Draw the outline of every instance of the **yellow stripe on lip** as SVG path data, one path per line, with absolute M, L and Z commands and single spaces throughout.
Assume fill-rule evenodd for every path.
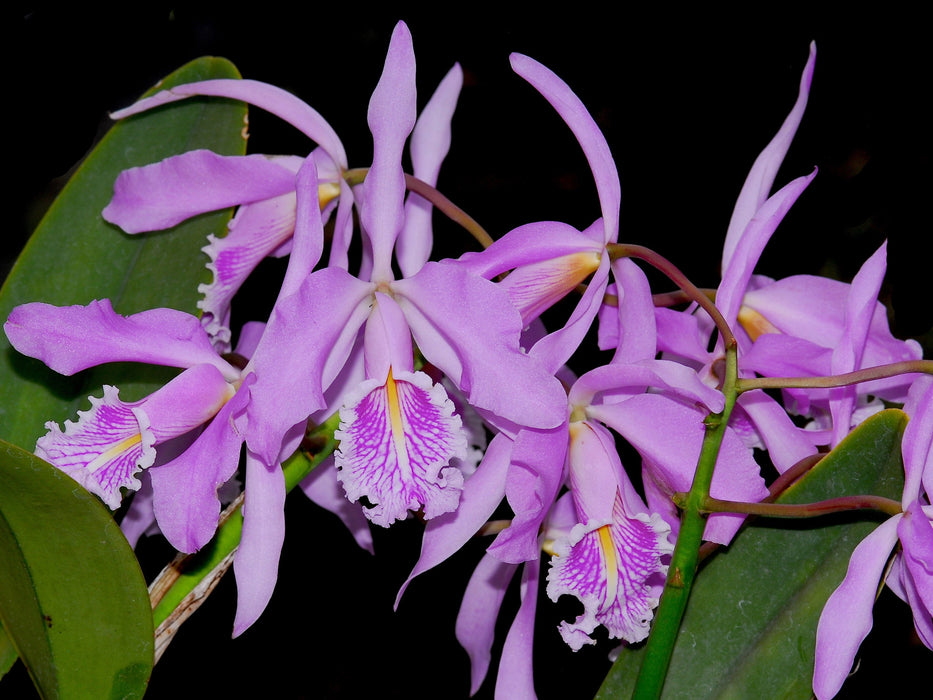
M 618 563 L 617 554 L 614 543 L 611 536 L 610 525 L 604 525 L 597 530 L 600 544 L 606 569 L 607 583 L 607 587 L 606 598 L 599 612 L 604 612 L 611 607 L 611 602 L 617 597 L 618 585 Z
M 137 433 L 113 445 L 85 466 L 86 471 L 93 473 L 117 456 L 128 451 L 140 443 L 142 438 L 141 433 Z
M 393 444 L 396 452 L 397 466 L 401 469 L 406 480 L 410 481 L 412 477 L 412 471 L 405 443 L 405 427 L 399 400 L 397 387 L 390 367 L 386 382 L 387 400 Z

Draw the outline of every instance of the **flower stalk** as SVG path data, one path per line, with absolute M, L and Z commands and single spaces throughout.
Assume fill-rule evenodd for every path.
M 743 379 L 737 379 L 736 392 L 741 393 L 758 389 L 807 388 L 830 388 L 847 386 L 864 382 L 906 374 L 915 373 L 933 374 L 933 360 L 913 360 L 892 363 L 831 376 L 815 377 L 766 377 Z
M 692 486 L 682 506 L 683 510 L 682 522 L 652 631 L 646 646 L 644 659 L 640 668 L 633 697 L 637 700 L 659 699 L 697 570 L 700 550 L 708 512 L 703 508 L 707 500 L 719 451 L 737 396 L 735 385 L 737 377 L 737 348 L 734 340 L 726 345 L 725 376 L 723 387 L 725 406 L 721 413 L 709 415 L 706 421 L 706 431 Z
M 736 343 L 734 335 L 722 314 L 708 295 L 690 281 L 673 263 L 649 248 L 633 244 L 612 244 L 607 247 L 613 259 L 624 257 L 638 258 L 647 262 L 671 279 L 688 299 L 695 302 L 710 315 L 721 335 L 726 347 L 735 347 Z
M 791 518 L 806 518 L 853 510 L 875 510 L 893 516 L 903 512 L 899 502 L 884 497 L 869 495 L 858 495 L 834 498 L 814 503 L 802 504 L 752 503 L 733 501 L 708 497 L 701 509 L 708 514 L 716 512 L 740 513 L 768 517 Z M 679 506 L 687 502 L 687 493 L 676 493 L 672 500 Z

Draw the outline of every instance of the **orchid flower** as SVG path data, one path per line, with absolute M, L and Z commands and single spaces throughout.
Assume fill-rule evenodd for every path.
M 592 275 L 590 282 L 567 323 L 559 330 L 542 338 L 537 349 L 532 351 L 556 372 L 577 348 L 598 312 L 609 279 L 609 257 L 605 246 L 618 241 L 621 192 L 618 172 L 604 136 L 582 102 L 566 83 L 547 68 L 529 57 L 515 53 L 509 58 L 514 71 L 538 90 L 558 113 L 574 134 L 590 165 L 598 193 L 602 218 L 582 232 L 562 222 L 537 222 L 521 226 L 508 233 L 482 252 L 464 254 L 458 262 L 484 278 L 492 279 L 510 270 L 500 286 L 507 290 L 511 301 L 521 313 L 523 323 L 527 326 L 545 310 Z
M 374 139 L 374 160 L 360 192 L 360 222 L 371 250 L 369 279 L 360 279 L 333 265 L 295 279 L 294 289 L 283 293 L 263 338 L 270 350 L 253 364 L 268 399 L 249 403 L 248 421 L 273 426 L 279 435 L 325 406 L 324 392 L 333 383 L 352 354 L 363 353 L 366 380 L 346 397 L 341 412 L 340 449 L 335 458 L 339 477 L 352 501 L 365 496 L 374 506 L 366 512 L 374 521 L 387 526 L 421 504 L 432 515 L 455 508 L 461 484 L 459 473 L 444 465 L 462 455 L 466 445 L 461 423 L 443 389 L 413 367 L 413 339 L 422 355 L 468 397 L 471 404 L 519 425 L 549 426 L 559 423 L 564 393 L 558 382 L 518 347 L 522 321 L 498 286 L 453 264 L 425 262 L 413 275 L 396 280 L 390 263 L 395 244 L 406 223 L 404 174 L 401 167 L 402 150 L 415 121 L 414 55 L 407 27 L 401 22 L 393 33 L 384 70 L 370 103 L 369 120 Z M 260 438 L 247 444 L 268 461 L 281 448 Z M 524 395 L 500 390 L 507 385 L 523 387 Z
M 43 360 L 50 368 L 67 375 L 104 362 L 133 361 L 185 368 L 175 379 L 140 402 L 120 402 L 117 388 L 105 386 L 103 399 L 91 398 L 91 410 L 79 414 L 78 422 L 66 422 L 64 432 L 53 422 L 47 423 L 48 433 L 37 442 L 36 454 L 65 472 L 114 509 L 121 503 L 121 488 L 135 490 L 141 485 L 135 474 L 148 467 L 152 490 L 152 510 L 160 530 L 178 551 L 195 552 L 210 540 L 219 523 L 220 505 L 217 490 L 236 473 L 243 437 L 233 427 L 233 421 L 244 409 L 254 378 L 219 357 L 197 318 L 171 309 L 156 309 L 125 317 L 116 314 L 107 299 L 86 306 L 56 307 L 35 302 L 14 308 L 4 327 L 11 344 L 22 353 Z M 274 585 L 284 523 L 280 505 L 286 489 L 278 462 L 271 468 L 247 457 L 247 516 L 244 521 L 244 541 L 237 555 L 237 580 L 240 591 L 235 634 L 248 627 L 264 609 Z M 157 445 L 203 428 L 186 449 L 172 460 L 154 466 Z
M 746 367 L 764 376 L 825 376 L 897 362 L 921 359 L 922 349 L 916 340 L 897 340 L 890 332 L 885 308 L 877 299 L 886 266 L 886 243 L 882 245 L 863 265 L 851 284 L 813 277 L 792 277 L 761 288 L 746 295 L 754 313 L 768 322 L 770 330 L 760 335 L 745 357 Z M 833 433 L 831 442 L 836 445 L 852 426 L 864 418 L 868 396 L 904 403 L 907 390 L 916 375 L 905 374 L 836 390 L 804 389 L 785 389 L 792 410 L 815 419 L 816 427 L 821 427 L 832 414 Z M 819 311 L 803 314 L 798 309 L 813 309 L 810 301 L 818 293 L 821 299 Z M 873 411 L 881 410 L 882 406 L 876 399 Z
M 854 549 L 845 578 L 829 598 L 821 614 L 816 634 L 816 655 L 813 682 L 814 693 L 819 700 L 826 700 L 837 695 L 850 671 L 860 644 L 872 628 L 872 608 L 892 550 L 900 543 L 890 572 L 886 580 L 890 588 L 911 607 L 916 630 L 920 639 L 928 648 L 933 649 L 933 507 L 929 504 L 933 489 L 933 378 L 925 376 L 916 380 L 909 391 L 905 410 L 910 417 L 902 439 L 905 480 L 902 502 L 903 512 L 890 518 L 879 526 Z
M 95 365 L 115 361 L 141 362 L 184 368 L 177 378 L 143 401 L 132 404 L 119 403 L 117 389 L 106 389 L 103 401 L 92 400 L 92 409 L 62 431 L 52 424 L 48 435 L 37 443 L 37 451 L 115 507 L 120 502 L 120 487 L 139 488 L 135 472 L 148 466 L 153 492 L 152 509 L 160 529 L 175 549 L 194 553 L 210 540 L 218 525 L 220 506 L 217 490 L 235 474 L 244 441 L 274 446 L 270 456 L 260 455 L 247 446 L 243 537 L 234 567 L 240 593 L 234 632 L 238 635 L 259 616 L 272 594 L 283 537 L 285 484 L 280 461 L 294 451 L 304 433 L 305 418 L 292 421 L 249 422 L 246 409 L 254 402 L 275 406 L 275 397 L 265 394 L 254 367 L 271 348 L 265 332 L 256 341 L 253 325 L 244 335 L 252 355 L 245 368 L 234 367 L 218 354 L 197 317 L 171 309 L 155 309 L 122 318 L 106 300 L 87 305 L 59 308 L 44 304 L 26 304 L 14 309 L 4 327 L 12 345 L 21 352 L 44 361 L 50 368 L 67 375 Z M 314 160 L 309 158 L 299 171 L 298 210 L 315 212 L 316 218 L 296 226 L 294 250 L 286 274 L 285 292 L 307 273 L 307 262 L 314 257 L 315 241 L 322 236 Z M 156 466 L 153 446 L 204 427 L 182 454 Z
M 744 321 L 743 296 L 749 286 L 753 270 L 766 244 L 789 209 L 811 181 L 815 174 L 797 178 L 769 196 L 778 169 L 788 149 L 805 110 L 815 62 L 815 45 L 811 45 L 809 58 L 802 75 L 797 100 L 781 127 L 753 164 L 736 203 L 726 236 L 722 262 L 723 277 L 716 295 L 716 305 L 729 325 L 734 328 Z M 740 395 L 729 425 L 741 435 L 749 448 L 760 447 L 767 449 L 775 466 L 782 472 L 801 459 L 817 451 L 811 438 L 793 424 L 782 407 L 761 390 Z M 684 313 L 661 307 L 655 310 L 659 349 L 666 358 L 675 359 L 695 368 L 710 386 L 718 386 L 722 379 L 715 373 L 724 353 L 721 337 L 712 352 L 708 349 L 714 326 L 705 314 L 695 314 L 692 307 Z M 618 335 L 617 316 L 611 308 L 604 308 L 600 316 L 600 348 L 614 348 Z M 738 331 L 739 374 L 748 374 L 743 358 L 752 342 Z
M 240 206 L 225 238 L 210 236 L 205 250 L 213 277 L 212 283 L 200 286 L 202 321 L 220 351 L 229 351 L 229 319 L 231 299 L 245 279 L 265 256 L 287 254 L 295 223 L 295 176 L 304 158 L 281 156 L 223 156 L 201 149 L 168 158 L 160 162 L 123 171 L 115 182 L 113 199 L 103 212 L 103 218 L 132 234 L 169 228 L 195 215 L 233 206 Z M 167 103 L 197 95 L 209 95 L 240 99 L 280 116 L 321 146 L 312 153 L 318 169 L 320 206 L 325 207 L 339 196 L 337 231 L 342 233 L 351 225 L 352 192 L 341 180 L 347 165 L 344 148 L 333 129 L 314 109 L 282 89 L 252 80 L 213 80 L 183 85 L 142 100 L 111 115 L 118 120 Z
M 103 212 L 103 217 L 131 234 L 171 227 L 197 214 L 238 205 L 225 237 L 209 236 L 206 248 L 213 280 L 199 286 L 202 321 L 220 351 L 228 351 L 230 338 L 229 319 L 231 298 L 262 259 L 270 255 L 278 257 L 289 253 L 296 217 L 295 177 L 304 159 L 296 156 L 222 156 L 204 150 L 185 153 L 156 163 L 123 171 L 115 182 L 113 199 Z M 291 123 L 320 146 L 312 152 L 318 174 L 318 198 L 326 222 L 337 203 L 335 234 L 331 247 L 330 264 L 348 268 L 347 251 L 351 239 L 353 191 L 342 179 L 348 166 L 344 149 L 335 132 L 314 109 L 279 88 L 255 81 L 214 80 L 180 86 L 146 99 L 113 114 L 113 118 L 123 118 L 172 101 L 196 95 L 217 95 L 240 99 L 267 110 Z M 449 124 L 462 81 L 462 70 L 456 64 L 444 79 L 424 111 L 411 143 L 415 177 L 433 186 L 450 141 Z M 406 229 L 399 250 L 403 270 L 417 270 L 430 252 L 430 203 L 414 193 L 409 197 Z
M 581 376 L 569 389 L 567 419 L 558 427 L 544 430 L 522 429 L 514 438 L 501 431 L 491 442 L 481 465 L 465 482 L 459 508 L 427 522 L 420 558 L 399 592 L 395 605 L 414 578 L 446 560 L 482 528 L 505 495 L 515 516 L 488 549 L 465 593 L 456 635 L 471 656 L 473 692 L 486 676 L 494 623 L 507 585 L 523 561 L 522 603 L 501 658 L 496 692 L 505 698 L 517 688 L 531 688 L 531 638 L 521 631 L 533 627 L 535 602 L 527 587 L 538 580 L 541 547 L 554 554 L 547 593 L 554 599 L 566 593 L 580 598 L 585 612 L 574 622 L 561 625 L 561 634 L 572 648 L 579 649 L 598 625 L 605 625 L 611 636 L 634 642 L 644 638 L 663 581 L 666 557 L 673 548 L 668 537 L 678 522 L 674 507 L 653 492 L 654 503 L 647 506 L 635 492 L 623 468 L 607 425 L 625 437 L 643 456 L 646 479 L 664 484 L 663 491 L 687 490 L 699 455 L 706 412 L 722 410 L 724 395 L 701 382 L 692 370 L 676 363 L 654 359 L 653 306 L 647 280 L 632 260 L 620 259 L 613 264 L 625 290 L 618 307 L 626 337 L 612 363 Z M 754 461 L 734 431 L 728 430 L 711 490 L 728 498 L 759 500 L 768 494 Z M 741 524 L 741 516 L 714 513 L 707 528 L 707 539 L 727 543 Z M 564 484 L 570 492 L 557 497 Z

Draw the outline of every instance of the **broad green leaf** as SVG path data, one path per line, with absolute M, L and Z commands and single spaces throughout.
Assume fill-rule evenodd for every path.
M 199 281 L 207 281 L 206 256 L 201 250 L 209 233 L 224 234 L 230 212 L 199 216 L 168 231 L 130 236 L 102 219 L 101 212 L 111 198 L 116 177 L 124 169 L 156 162 L 169 156 L 203 147 L 229 156 L 245 153 L 244 124 L 246 109 L 242 103 L 214 98 L 192 98 L 126 119 L 114 125 L 78 169 L 43 218 L 0 291 L 0 322 L 5 321 L 14 305 L 38 300 L 58 305 L 86 304 L 95 299 L 110 298 L 116 311 L 127 315 L 152 307 L 170 307 L 196 314 Z M 87 395 L 100 392 L 103 383 L 119 386 L 123 400 L 137 400 L 165 382 L 175 372 L 165 368 L 109 365 L 101 370 L 90 370 L 74 377 L 60 377 L 36 360 L 19 356 L 0 332 L 0 437 L 31 451 L 47 420 L 73 419 L 78 408 L 87 408 Z M 239 78 L 236 68 L 223 58 L 202 58 L 185 65 L 146 94 L 174 85 L 215 78 Z
M 131 698 L 143 696 L 152 667 L 153 651 L 152 616 L 146 584 L 129 544 L 105 507 L 61 471 L 13 445 L 0 440 L 0 619 L 44 698 Z
M 682 625 L 662 696 L 673 698 L 810 698 L 816 627 L 823 605 L 844 576 L 852 549 L 886 517 L 874 512 L 859 511 L 812 519 L 758 519 L 744 530 L 699 572 Z M 885 410 L 862 423 L 831 453 L 779 498 L 778 503 L 808 503 L 846 495 L 874 494 L 899 500 L 904 483 L 899 441 L 908 417 L 899 410 Z M 597 694 L 600 699 L 631 697 L 643 653 L 643 647 L 623 650 Z

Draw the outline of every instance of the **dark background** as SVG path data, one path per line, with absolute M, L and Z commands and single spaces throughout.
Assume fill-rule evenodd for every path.
M 351 166 L 368 165 L 372 147 L 364 116 L 395 21 L 403 17 L 413 31 L 421 106 L 454 61 L 461 61 L 466 77 L 440 188 L 498 237 L 516 225 L 538 219 L 560 219 L 582 228 L 600 214 L 588 166 L 569 132 L 538 94 L 510 72 L 508 53 L 524 52 L 550 66 L 575 89 L 604 129 L 622 177 L 621 240 L 650 245 L 676 262 L 701 286 L 715 286 L 724 229 L 747 170 L 792 106 L 810 41 L 817 40 L 818 54 L 809 108 L 777 182 L 778 186 L 818 166 L 821 172 L 779 229 L 757 269 L 766 274 L 821 273 L 847 280 L 886 237 L 889 241 L 889 272 L 884 294 L 893 308 L 893 328 L 901 337 L 927 335 L 933 320 L 927 250 L 930 239 L 930 56 L 921 18 L 889 9 L 820 16 L 783 11 L 770 16 L 626 11 L 616 20 L 562 6 L 560 13 L 454 5 L 428 12 L 391 11 L 352 4 L 341 10 L 321 5 L 296 14 L 272 3 L 221 12 L 152 5 L 134 9 L 53 9 L 28 4 L 9 23 L 5 145 L 12 151 L 6 188 L 15 218 L 6 226 L 0 263 L 2 276 L 70 169 L 108 125 L 107 113 L 124 106 L 178 65 L 201 55 L 226 56 L 248 77 L 275 83 L 306 99 L 334 125 L 346 145 Z M 419 526 L 412 521 L 376 533 L 376 558 L 358 550 L 336 519 L 294 493 L 287 502 L 288 530 L 276 594 L 262 619 L 239 640 L 229 641 L 236 596 L 232 580 L 224 581 L 203 609 L 186 624 L 152 675 L 150 697 L 242 696 L 262 685 L 271 697 L 467 697 L 468 660 L 453 638 L 453 624 L 463 587 L 483 548 L 479 544 L 412 584 L 397 614 L 390 609 L 397 589 L 418 556 Z M 606 641 L 573 655 L 561 642 L 554 626 L 578 613 L 576 604 L 554 606 L 542 595 L 538 617 L 537 687 L 540 698 L 591 698 L 608 666 Z M 928 677 L 921 670 L 931 656 L 910 640 L 909 610 L 885 595 L 859 675 L 841 697 L 866 697 Z M 251 152 L 306 154 L 310 143 L 262 112 L 250 111 Z M 156 539 L 138 550 L 150 577 L 171 555 Z M 0 685 L 4 698 L 25 675 L 20 668 Z M 479 696 L 492 697 L 495 664 Z M 509 623 L 517 602 L 510 599 L 502 618 Z M 442 225 L 438 235 L 461 235 Z M 894 648 L 896 662 L 880 654 Z

